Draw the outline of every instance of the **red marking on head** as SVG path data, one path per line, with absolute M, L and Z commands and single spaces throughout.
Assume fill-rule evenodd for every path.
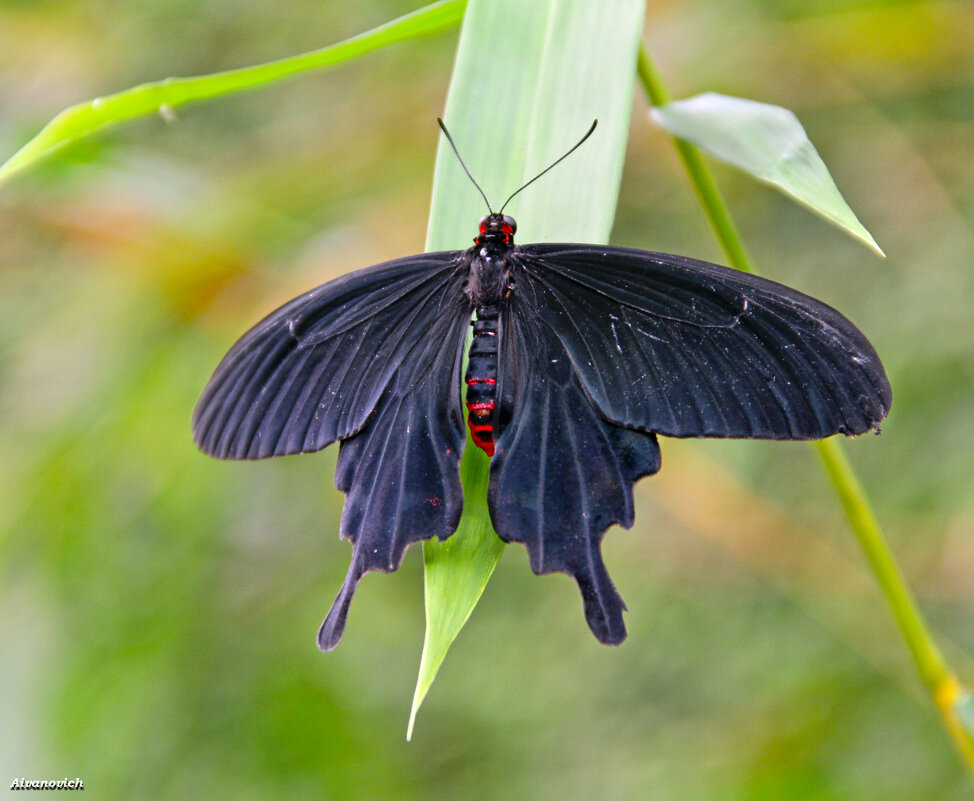
M 493 401 L 482 403 L 471 403 L 468 401 L 466 405 L 469 410 L 494 409 L 494 403 Z
M 496 385 L 497 381 L 496 378 L 470 378 L 466 380 L 466 384 L 471 385 L 479 383 L 486 383 L 492 385 Z

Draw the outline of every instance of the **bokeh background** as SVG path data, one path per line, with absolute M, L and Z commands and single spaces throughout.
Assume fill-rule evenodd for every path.
M 179 110 L 176 120 L 143 119 L 96 137 L 0 188 L 0 779 L 81 776 L 94 798 L 373 799 L 971 799 L 971 785 L 928 703 L 811 450 L 800 444 L 665 441 L 662 472 L 637 487 L 637 525 L 606 536 L 606 561 L 630 609 L 628 642 L 616 650 L 598 645 L 584 625 L 577 590 L 566 576 L 534 578 L 521 547 L 510 547 L 424 705 L 411 745 L 403 737 L 423 636 L 421 553 L 414 547 L 399 573 L 365 578 L 338 651 L 320 655 L 313 636 L 344 575 L 351 549 L 336 538 L 342 497 L 331 485 L 336 452 L 255 463 L 217 463 L 194 450 L 188 426 L 195 399 L 222 353 L 246 327 L 283 300 L 346 271 L 422 249 L 437 133 L 457 35 L 450 33 L 380 51 L 340 70 Z M 650 0 L 645 37 L 675 97 L 713 90 L 783 105 L 796 111 L 852 206 L 888 254 L 886 262 L 776 193 L 721 167 L 716 173 L 761 271 L 838 306 L 870 336 L 887 365 L 896 401 L 883 435 L 847 442 L 896 552 L 947 654 L 963 676 L 974 678 L 974 4 L 967 2 Z M 8 0 L 0 5 L 0 153 L 5 159 L 62 107 L 170 74 L 200 74 L 300 52 L 358 33 L 419 6 L 402 0 L 339 3 L 257 0 Z M 721 260 L 668 141 L 649 121 L 638 95 L 613 242 Z

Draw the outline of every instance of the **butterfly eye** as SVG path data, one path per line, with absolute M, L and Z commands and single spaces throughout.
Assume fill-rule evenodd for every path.
M 482 235 L 486 234 L 488 219 L 487 215 L 481 218 L 479 225 L 479 233 Z
M 517 229 L 517 224 L 513 217 L 505 215 L 503 218 L 503 225 L 504 229 L 509 228 L 509 231 L 505 230 L 505 233 L 509 233 L 511 235 L 515 234 Z

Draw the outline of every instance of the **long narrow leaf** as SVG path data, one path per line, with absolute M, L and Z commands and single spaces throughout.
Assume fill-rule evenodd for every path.
M 515 0 L 471 0 L 464 22 L 444 118 L 467 163 L 496 209 L 508 195 L 572 146 L 597 117 L 600 123 L 593 137 L 558 168 L 516 198 L 508 209 L 518 220 L 518 241 L 606 241 L 610 232 L 622 170 L 643 6 L 640 0 L 606 0 L 572 4 L 550 0 L 525 3 Z M 469 441 L 461 470 L 464 486 L 464 514 L 457 532 L 445 543 L 425 543 L 427 632 L 410 721 L 410 735 L 416 713 L 448 649 L 475 606 L 501 553 L 500 541 L 491 528 L 486 507 L 487 459 Z M 427 248 L 462 248 L 476 232 L 476 222 L 485 211 L 482 200 L 465 175 L 448 145 L 441 141 L 437 162 Z
M 0 167 L 0 183 L 62 147 L 109 126 L 152 113 L 164 114 L 185 103 L 213 98 L 235 92 L 259 87 L 302 73 L 342 64 L 388 44 L 433 34 L 457 23 L 462 16 L 466 0 L 442 0 L 365 33 L 317 50 L 259 65 L 202 76 L 183 78 L 172 78 L 140 85 L 124 91 L 71 106 L 59 114 L 32 139 Z

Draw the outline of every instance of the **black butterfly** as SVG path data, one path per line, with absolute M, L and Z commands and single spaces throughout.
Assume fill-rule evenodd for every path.
M 891 390 L 878 356 L 863 334 L 834 308 L 783 285 L 721 266 L 670 254 L 587 244 L 514 244 L 515 220 L 494 212 L 483 218 L 471 249 L 414 255 L 361 270 L 309 291 L 272 313 L 239 339 L 218 367 L 194 411 L 194 438 L 201 449 L 220 458 L 249 459 L 315 451 L 341 440 L 335 483 L 346 495 L 340 533 L 355 544 L 348 576 L 319 632 L 319 647 L 330 651 L 340 640 L 355 587 L 365 571 L 396 571 L 408 544 L 431 537 L 448 538 L 458 526 L 463 500 L 458 467 L 465 440 L 461 400 L 461 370 L 466 332 L 476 312 L 465 382 L 469 425 L 473 442 L 491 456 L 488 504 L 493 525 L 502 540 L 525 542 L 535 574 L 563 571 L 578 581 L 589 626 L 601 642 L 615 644 L 625 639 L 624 606 L 602 562 L 599 543 L 609 525 L 634 523 L 632 484 L 661 467 L 656 435 L 807 440 L 876 430 L 890 408 Z

